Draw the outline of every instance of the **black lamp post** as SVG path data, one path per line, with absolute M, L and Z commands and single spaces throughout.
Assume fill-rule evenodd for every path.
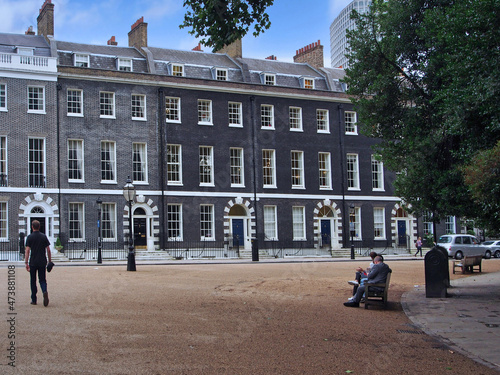
M 96 202 L 98 210 L 98 218 L 97 222 L 98 236 L 98 254 L 97 263 L 100 264 L 102 263 L 102 230 L 101 225 L 102 205 L 102 201 L 100 197 L 99 197 Z
M 125 199 L 128 203 L 129 207 L 129 250 L 127 264 L 127 271 L 136 271 L 135 256 L 134 245 L 132 231 L 133 226 L 132 221 L 132 202 L 135 200 L 136 192 L 135 188 L 131 181 L 130 176 L 128 176 L 126 184 L 123 189 L 123 194 Z
M 355 224 L 355 208 L 353 203 L 351 203 L 350 208 L 350 224 L 351 244 L 351 259 L 355 259 L 354 244 Z

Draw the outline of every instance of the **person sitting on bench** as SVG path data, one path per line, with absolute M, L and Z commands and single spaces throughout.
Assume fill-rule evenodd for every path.
M 372 261 L 369 266 L 366 270 L 360 267 L 356 268 L 356 272 L 355 279 L 356 280 L 348 281 L 348 284 L 353 285 L 353 296 L 354 296 L 359 286 L 364 284 L 372 267 L 374 266 L 374 262 L 373 261 L 378 254 L 377 253 L 372 251 L 369 255 L 371 257 Z M 352 297 L 348 299 L 352 301 Z
M 389 274 L 390 270 L 389 266 L 383 262 L 383 258 L 381 256 L 377 255 L 374 260 L 374 265 L 371 269 L 368 275 L 367 279 L 365 283 L 385 283 L 387 279 L 387 275 Z M 360 285 L 351 301 L 345 302 L 344 305 L 348 307 L 359 307 L 359 304 L 365 292 L 366 285 Z M 381 287 L 380 290 L 384 290 Z

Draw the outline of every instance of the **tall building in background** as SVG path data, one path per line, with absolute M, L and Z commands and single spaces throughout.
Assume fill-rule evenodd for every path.
M 365 13 L 368 11 L 371 4 L 371 0 L 354 0 L 342 10 L 332 23 L 330 27 L 331 61 L 331 67 L 339 67 L 346 68 L 348 64 L 346 56 L 347 47 L 346 30 L 352 30 L 355 26 L 355 22 L 350 17 L 351 11 L 355 10 L 359 13 Z

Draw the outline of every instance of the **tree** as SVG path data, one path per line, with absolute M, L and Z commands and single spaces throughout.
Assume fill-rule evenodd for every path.
M 491 232 L 492 236 L 500 234 L 500 142 L 499 140 L 493 149 L 480 152 L 473 159 L 470 165 L 464 167 L 465 183 L 469 186 L 475 202 L 481 208 L 481 212 L 488 213 L 483 217 L 478 218 L 478 221 L 481 226 Z
M 479 151 L 491 149 L 500 138 L 500 110 L 498 105 L 500 74 L 500 24 L 500 0 L 374 0 L 370 11 L 363 15 L 352 12 L 358 28 L 347 33 L 350 46 L 349 61 L 345 79 L 357 111 L 361 129 L 364 134 L 382 140 L 376 147 L 387 167 L 398 173 L 395 183 L 395 191 L 405 202 L 409 211 L 419 215 L 430 212 L 435 223 L 447 215 L 475 218 L 484 214 L 474 202 L 464 178 L 463 167 L 469 164 Z
M 266 9 L 273 4 L 274 0 L 185 0 L 183 5 L 189 8 L 185 15 L 184 22 L 180 27 L 192 27 L 190 34 L 196 35 L 196 38 L 202 37 L 201 42 L 204 46 L 212 47 L 214 52 L 221 49 L 246 35 L 253 24 L 254 30 L 253 35 L 257 36 L 271 25 Z

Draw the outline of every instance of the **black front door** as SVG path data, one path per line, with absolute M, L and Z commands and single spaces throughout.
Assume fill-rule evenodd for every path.
M 46 234 L 47 234 L 46 229 L 46 221 L 45 217 L 31 217 L 30 222 L 30 234 L 32 231 L 31 223 L 35 220 L 38 220 L 40 223 L 40 232 Z
M 146 220 L 146 218 L 134 218 L 134 242 L 135 246 L 147 246 Z

